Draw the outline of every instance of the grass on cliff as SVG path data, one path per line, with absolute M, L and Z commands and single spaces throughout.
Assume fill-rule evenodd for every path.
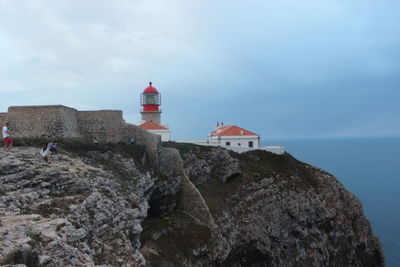
M 143 223 L 143 230 L 140 237 L 142 248 L 147 246 L 151 247 L 155 246 L 157 254 L 151 253 L 145 256 L 150 265 L 155 266 L 162 266 L 166 265 L 171 266 L 184 266 L 182 259 L 192 259 L 196 257 L 193 253 L 194 250 L 198 250 L 206 246 L 212 241 L 212 237 L 210 229 L 208 227 L 199 224 L 183 212 L 175 211 L 161 218 L 147 218 Z M 167 258 L 169 262 L 165 262 Z
M 145 148 L 143 145 L 123 143 L 124 142 L 112 143 L 103 143 L 95 144 L 90 140 L 82 138 L 61 138 L 53 140 L 58 143 L 58 150 L 61 152 L 73 153 L 79 156 L 85 156 L 88 151 L 98 151 L 103 153 L 109 151 L 134 159 L 135 163 L 141 164 L 145 152 Z M 27 138 L 14 138 L 14 146 L 19 147 L 29 146 L 30 147 L 36 147 L 40 148 L 52 141 L 43 137 L 31 137 Z
M 279 185 L 279 190 L 284 191 L 293 191 L 318 190 L 320 183 L 315 174 L 315 168 L 309 165 L 299 161 L 289 154 L 278 155 L 273 153 L 261 150 L 255 150 L 240 154 L 232 151 L 227 150 L 230 156 L 238 161 L 241 172 L 228 179 L 226 183 L 222 182 L 218 177 L 218 173 L 211 173 L 209 181 L 198 186 L 199 191 L 201 192 L 210 210 L 213 214 L 221 212 L 232 203 L 230 201 L 235 193 L 242 192 L 241 188 L 265 178 L 273 178 L 273 184 Z M 220 149 L 224 149 L 219 147 L 202 146 L 185 143 L 167 142 L 162 145 L 179 150 L 184 159 L 186 154 L 191 153 L 195 155 L 197 159 L 210 159 L 213 150 Z M 219 162 L 211 162 L 210 167 L 214 166 Z M 248 190 L 243 194 L 249 194 Z
M 238 159 L 242 170 L 245 177 L 251 181 L 261 179 L 259 178 L 272 177 L 280 181 L 285 181 L 286 185 L 284 189 L 298 191 L 313 189 L 317 189 L 320 183 L 318 179 L 316 178 L 314 168 L 311 166 L 298 160 L 288 153 L 282 155 L 278 155 L 270 152 L 259 150 L 256 150 L 241 154 L 230 152 L 231 156 Z
M 204 146 L 188 143 L 179 143 L 171 141 L 168 142 L 163 142 L 162 145 L 164 147 L 173 148 L 177 149 L 180 153 L 182 155 L 186 154 L 190 152 L 194 152 L 199 155 L 198 153 L 209 151 L 214 147 L 208 146 Z
M 83 201 L 89 194 L 84 194 L 71 197 L 65 197 L 55 198 L 50 201 L 45 203 L 33 204 L 27 207 L 23 210 L 23 214 L 39 214 L 47 218 L 51 217 L 52 214 L 60 215 L 64 216 L 70 212 L 69 207 L 74 204 L 77 204 Z
M 10 265 L 23 264 L 28 267 L 35 267 L 40 266 L 39 261 L 38 253 L 29 248 L 20 248 L 22 249 L 17 249 L 13 250 L 6 255 L 2 258 L 0 260 L 0 265 Z
M 239 162 L 242 173 L 241 178 L 245 178 L 243 182 L 255 180 L 260 178 L 271 177 L 279 177 L 282 179 L 286 179 L 295 176 L 302 178 L 302 187 L 307 186 L 316 186 L 317 181 L 314 179 L 314 175 L 311 166 L 296 159 L 288 153 L 281 155 L 262 150 L 255 150 L 243 153 L 238 153 L 228 150 L 229 153 L 232 158 L 236 158 Z M 183 155 L 191 152 L 195 154 L 198 159 L 208 158 L 207 153 L 214 149 L 221 149 L 220 147 L 204 146 L 186 143 L 166 142 L 162 146 L 175 148 Z
M 28 233 L 27 236 L 31 239 L 26 243 L 28 244 L 33 248 L 37 246 L 41 241 L 40 235 L 35 233 Z

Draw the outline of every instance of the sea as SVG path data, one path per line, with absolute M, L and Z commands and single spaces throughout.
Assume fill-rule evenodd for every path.
M 321 168 L 336 176 L 344 186 L 361 200 L 364 211 L 372 227 L 374 234 L 378 236 L 383 246 L 386 266 L 391 267 L 400 267 L 400 137 L 383 138 L 353 138 L 317 139 L 262 140 L 263 145 L 277 145 L 284 146 L 288 152 L 299 160 Z

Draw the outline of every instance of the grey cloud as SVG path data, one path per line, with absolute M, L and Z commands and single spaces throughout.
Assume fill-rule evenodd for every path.
M 393 1 L 296 0 L 276 1 L 167 1 L 146 0 L 136 1 L 50 1 L 42 0 L 22 1 L 0 0 L 0 79 L 2 99 L 0 110 L 4 111 L 9 105 L 24 104 L 65 104 L 81 109 L 123 109 L 127 120 L 134 123 L 139 120 L 139 95 L 147 83 L 151 72 L 156 87 L 163 93 L 163 120 L 172 127 L 174 137 L 178 139 L 203 139 L 217 120 L 237 124 L 268 137 L 341 136 L 400 135 L 400 109 L 395 100 L 400 98 L 400 27 L 400 4 Z

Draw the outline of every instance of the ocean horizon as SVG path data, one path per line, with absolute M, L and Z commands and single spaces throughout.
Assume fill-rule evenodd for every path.
M 391 267 L 400 266 L 400 231 L 399 227 L 400 217 L 400 164 L 399 160 L 400 142 L 400 137 L 375 137 L 373 138 L 345 138 L 291 139 L 276 139 L 262 140 L 262 145 L 277 145 L 284 146 L 286 151 L 299 160 L 321 168 L 336 176 L 339 181 L 362 202 L 364 211 L 372 227 L 374 234 L 378 236 L 383 246 L 386 266 Z

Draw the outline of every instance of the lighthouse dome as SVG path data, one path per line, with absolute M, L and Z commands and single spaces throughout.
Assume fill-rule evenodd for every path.
M 157 95 L 158 91 L 155 87 L 152 86 L 152 82 L 149 82 L 149 86 L 144 89 L 143 93 L 156 93 Z

